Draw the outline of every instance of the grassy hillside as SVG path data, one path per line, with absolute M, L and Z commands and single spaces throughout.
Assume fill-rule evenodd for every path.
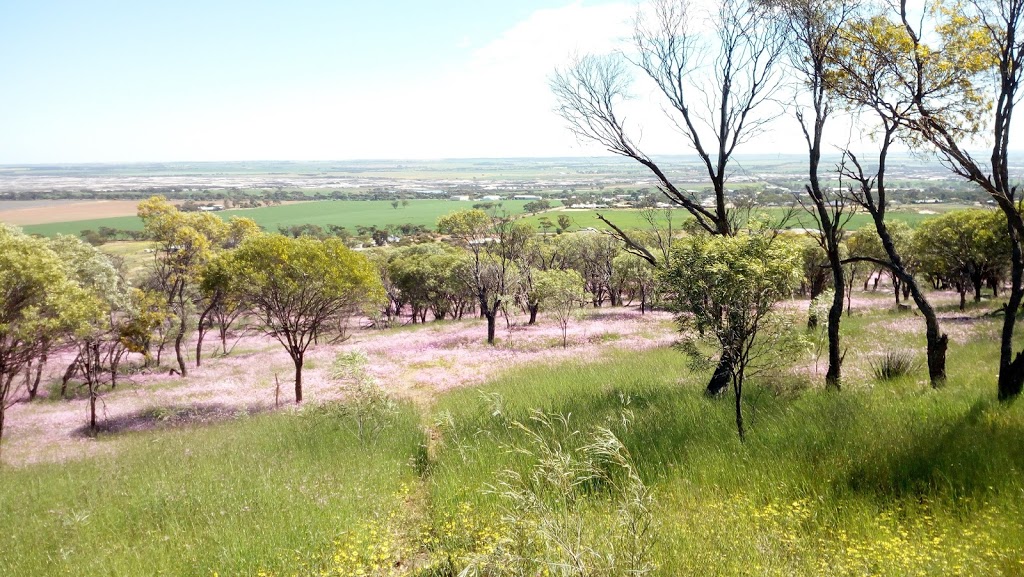
M 589 565 L 604 563 L 641 537 L 658 575 L 1013 575 L 1024 573 L 1024 405 L 995 402 L 996 321 L 971 315 L 954 324 L 947 386 L 936 391 L 927 386 L 923 371 L 889 383 L 872 380 L 869 365 L 882 351 L 921 347 L 920 334 L 901 329 L 912 317 L 874 308 L 843 321 L 849 349 L 847 387 L 837 394 L 814 387 L 806 372 L 760 378 L 747 392 L 748 442 L 737 441 L 729 400 L 707 399 L 702 392 L 705 375 L 691 373 L 683 356 L 669 348 L 614 353 L 602 359 L 516 368 L 480 388 L 450 391 L 416 408 L 401 404 L 380 436 L 358 439 L 352 409 L 312 407 L 197 428 L 101 437 L 114 454 L 78 462 L 5 469 L 0 477 L 0 529 L 9 539 L 0 553 L 0 574 L 9 575 L 403 575 L 454 575 L 467 565 L 505 559 L 525 551 L 556 564 L 572 549 Z M 618 473 L 594 477 L 560 492 L 561 472 L 607 467 L 610 460 L 587 461 L 608 445 L 607 431 L 620 441 L 638 482 Z M 626 527 L 619 523 L 637 501 L 650 511 L 650 526 Z M 525 546 L 518 538 L 524 529 L 562 536 L 564 548 L 536 538 Z M 642 486 L 651 500 L 643 501 L 628 491 Z

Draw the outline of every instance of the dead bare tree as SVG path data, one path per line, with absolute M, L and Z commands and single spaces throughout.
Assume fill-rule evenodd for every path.
M 835 95 L 828 88 L 830 75 L 834 68 L 833 57 L 840 42 L 840 34 L 856 7 L 855 0 L 783 0 L 778 3 L 788 28 L 788 52 L 790 67 L 796 78 L 798 94 L 794 114 L 801 128 L 809 156 L 808 179 L 805 190 L 809 204 L 798 194 L 797 199 L 817 225 L 816 239 L 826 254 L 831 271 L 834 290 L 833 299 L 829 310 L 827 330 L 829 348 L 826 387 L 838 390 L 841 386 L 841 368 L 843 357 L 841 350 L 840 330 L 846 286 L 841 245 L 845 227 L 853 213 L 853 206 L 848 206 L 843 195 L 822 186 L 819 171 L 821 162 L 824 128 L 833 111 Z
M 578 139 L 596 142 L 615 154 L 630 158 L 647 168 L 658 180 L 658 188 L 668 200 L 690 212 L 699 227 L 710 234 L 733 235 L 741 225 L 740 213 L 728 207 L 726 186 L 734 153 L 740 146 L 762 132 L 780 112 L 766 110 L 780 83 L 779 65 L 784 53 L 784 30 L 772 9 L 752 0 L 724 0 L 714 14 L 698 15 L 690 0 L 654 0 L 648 11 L 640 10 L 635 21 L 632 52 L 628 55 L 581 56 L 555 74 L 550 86 L 559 103 L 557 111 Z M 644 152 L 629 131 L 619 108 L 629 96 L 630 79 L 627 65 L 632 65 L 653 81 L 664 100 L 663 108 L 670 123 L 681 132 L 701 161 L 712 184 L 714 197 L 709 207 L 695 193 L 679 188 L 653 158 Z M 708 386 L 708 394 L 716 394 L 727 388 L 730 360 L 724 354 Z M 630 249 L 657 266 L 657 258 L 618 227 L 602 218 Z

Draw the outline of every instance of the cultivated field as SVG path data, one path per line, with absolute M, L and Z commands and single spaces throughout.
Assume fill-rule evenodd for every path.
M 97 200 L 46 200 L 44 201 L 12 201 L 0 202 L 0 221 L 20 226 L 61 223 L 72 223 L 78 221 L 92 221 L 114 217 L 127 217 L 136 215 L 137 201 Z
M 215 213 L 223 218 L 243 216 L 253 219 L 267 230 L 276 231 L 278 226 L 311 224 L 322 226 L 333 225 L 344 226 L 354 233 L 357 226 L 373 226 L 384 227 L 409 223 L 433 228 L 438 217 L 454 211 L 469 208 L 477 202 L 438 200 L 410 200 L 407 207 L 392 208 L 390 201 L 322 201 L 300 202 L 250 209 L 229 210 Z M 25 223 L 24 229 L 27 233 L 48 236 L 59 234 L 77 235 L 82 231 L 108 227 L 126 230 L 142 230 L 142 222 L 136 216 L 115 216 L 111 213 L 134 214 L 136 203 L 132 201 L 89 201 L 70 203 L 74 215 L 112 214 L 109 218 L 80 219 L 65 217 L 63 205 L 14 210 L 0 210 L 0 221 L 16 223 L 14 219 L 19 213 L 23 221 L 34 218 L 38 224 Z M 596 214 L 602 214 L 624 229 L 647 228 L 639 210 L 629 209 L 582 210 L 557 207 L 543 213 L 523 216 L 527 222 L 539 227 L 539 218 L 546 217 L 555 222 L 560 214 L 570 216 L 574 229 L 585 228 L 608 229 L 606 225 L 597 219 Z M 906 221 L 912 226 L 936 214 L 964 207 L 959 205 L 930 205 L 926 208 L 910 208 L 889 211 L 890 219 Z M 521 215 L 526 201 L 503 201 L 502 208 L 512 215 Z M 855 230 L 871 222 L 867 214 L 855 214 L 848 223 L 848 230 Z M 797 213 L 791 226 L 814 228 L 813 221 L 803 214 Z M 676 210 L 677 225 L 690 217 L 681 210 Z M 766 213 L 773 219 L 782 213 L 782 209 L 766 209 Z
M 325 227 L 330 224 L 347 227 L 354 234 L 357 226 L 376 226 L 381 227 L 408 223 L 433 228 L 438 218 L 453 211 L 469 208 L 476 202 L 437 200 L 410 200 L 407 207 L 392 208 L 391 201 L 328 201 L 298 202 L 257 208 L 221 211 L 215 214 L 226 219 L 232 216 L 243 216 L 253 219 L 267 230 L 276 232 L 278 226 L 312 224 Z M 25 233 L 51 236 L 59 233 L 76 235 L 86 229 L 95 230 L 102 226 L 128 230 L 142 230 L 142 221 L 133 216 L 24 226 Z M 511 214 L 520 214 L 526 201 L 503 201 L 503 207 Z

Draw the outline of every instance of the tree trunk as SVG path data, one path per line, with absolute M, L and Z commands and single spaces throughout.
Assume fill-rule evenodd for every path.
M 297 405 L 303 401 L 302 393 L 302 381 L 303 353 L 299 353 L 293 354 L 293 360 L 295 367 L 295 401 Z
M 186 329 L 186 319 L 184 313 L 180 319 L 179 327 L 175 339 L 175 352 L 181 376 L 183 377 L 187 376 L 187 369 L 182 345 L 184 340 Z
M 1012 250 L 1011 267 L 1011 282 L 1009 299 L 1006 305 L 1001 337 L 998 383 L 998 397 L 1002 402 L 1018 397 L 1024 389 L 1024 356 L 1020 352 L 1014 357 L 1012 348 L 1014 330 L 1018 312 L 1024 295 L 1024 257 L 1019 237 L 1014 229 L 1010 226 L 1010 234 Z
M 972 275 L 972 282 L 974 290 L 974 302 L 980 302 L 982 297 L 981 293 L 983 286 L 983 280 L 981 274 Z
M 895 302 L 898 308 L 900 304 L 900 289 L 901 289 L 899 281 L 894 277 L 893 279 L 893 283 L 895 298 Z
M 485 314 L 487 321 L 487 344 L 494 344 L 496 324 L 496 311 L 494 312 L 486 312 Z
M 730 357 L 723 351 L 718 364 L 705 390 L 705 394 L 709 396 L 718 396 L 729 386 L 732 374 L 732 362 Z
M 959 305 L 959 309 L 961 312 L 965 311 L 966 303 L 966 287 L 960 287 L 958 291 L 960 298 Z
M 204 337 L 211 327 L 208 323 L 209 316 L 213 309 L 214 305 L 212 302 L 203 312 L 200 316 L 197 327 L 196 361 L 196 367 L 201 367 L 201 362 L 202 354 L 201 354 Z
M 845 294 L 845 281 L 842 268 L 832 269 L 837 282 L 833 283 L 836 287 L 831 306 L 829 310 L 827 327 L 829 351 L 829 364 L 825 380 L 827 389 L 841 390 L 841 371 L 842 359 L 840 335 L 840 324 L 844 308 Z
M 97 401 L 96 387 L 92 380 L 88 382 L 90 406 L 90 425 L 89 425 L 91 433 L 95 435 L 97 428 L 96 399 Z
M 44 347 L 39 360 L 37 364 L 33 382 L 30 384 L 28 392 L 30 401 L 36 398 L 41 381 L 41 375 L 44 367 L 47 361 L 47 351 L 48 347 Z
M 741 404 L 742 394 L 742 375 L 732 377 L 733 383 L 735 406 L 735 415 L 738 434 L 741 442 L 745 442 L 745 430 Z
M 533 325 L 536 323 L 537 313 L 538 315 L 539 304 L 529 304 L 528 308 L 530 316 L 529 317 L 528 325 Z

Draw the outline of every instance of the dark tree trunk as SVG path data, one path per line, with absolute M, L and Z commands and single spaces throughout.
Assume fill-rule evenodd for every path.
M 982 297 L 983 279 L 981 274 L 972 275 L 972 281 L 974 292 L 974 302 L 980 302 Z
M 735 415 L 738 434 L 741 442 L 745 442 L 745 430 L 742 412 L 742 376 L 733 376 L 733 381 L 735 408 Z
M 966 305 L 966 287 L 960 287 L 958 291 L 960 296 L 959 305 L 959 309 L 961 312 L 965 311 Z
M 204 337 L 211 327 L 209 323 L 209 316 L 213 309 L 214 305 L 212 302 L 203 312 L 200 317 L 198 322 L 197 329 L 196 360 L 196 367 L 201 367 L 202 348 Z
M 185 337 L 186 329 L 186 319 L 184 313 L 181 317 L 178 330 L 175 339 L 175 352 L 181 376 L 187 376 L 187 368 L 182 345 Z
M 90 431 L 95 435 L 97 428 L 97 416 L 96 407 L 97 393 L 95 384 L 91 381 L 88 384 L 89 391 L 90 413 Z
M 1009 299 L 1006 305 L 1001 338 L 998 384 L 998 398 L 1003 401 L 1018 397 L 1024 389 L 1024 354 L 1018 353 L 1014 357 L 1012 348 L 1014 330 L 1018 312 L 1024 295 L 1024 257 L 1018 234 L 1014 228 L 1010 226 L 1010 233 L 1012 250 L 1011 267 L 1011 282 Z
M 895 302 L 897 306 L 900 305 L 900 298 L 901 288 L 900 283 L 894 276 L 893 280 L 893 284 L 895 297 Z
M 44 347 L 36 367 L 34 378 L 28 388 L 29 400 L 33 400 L 36 398 L 41 381 L 41 377 L 43 369 L 47 361 L 47 347 Z
M 496 311 L 494 312 L 488 312 L 485 314 L 487 321 L 487 344 L 494 344 L 496 325 Z
M 303 353 L 299 352 L 300 353 L 293 353 L 293 360 L 295 368 L 295 401 L 297 405 L 303 401 L 302 393 L 302 381 Z
M 842 278 L 843 271 L 841 267 L 832 269 L 836 278 L 835 287 L 837 287 L 829 310 L 828 319 L 829 366 L 826 375 L 826 387 L 837 390 L 841 389 L 841 371 L 842 359 L 840 335 L 840 324 L 843 312 L 845 297 L 845 279 Z
M 538 315 L 539 304 L 530 304 L 528 306 L 529 314 L 529 318 L 528 325 L 533 325 L 536 323 L 537 313 Z
M 730 384 L 732 373 L 732 362 L 730 357 L 724 351 L 721 356 L 718 364 L 705 390 L 705 394 L 709 396 L 719 396 Z

